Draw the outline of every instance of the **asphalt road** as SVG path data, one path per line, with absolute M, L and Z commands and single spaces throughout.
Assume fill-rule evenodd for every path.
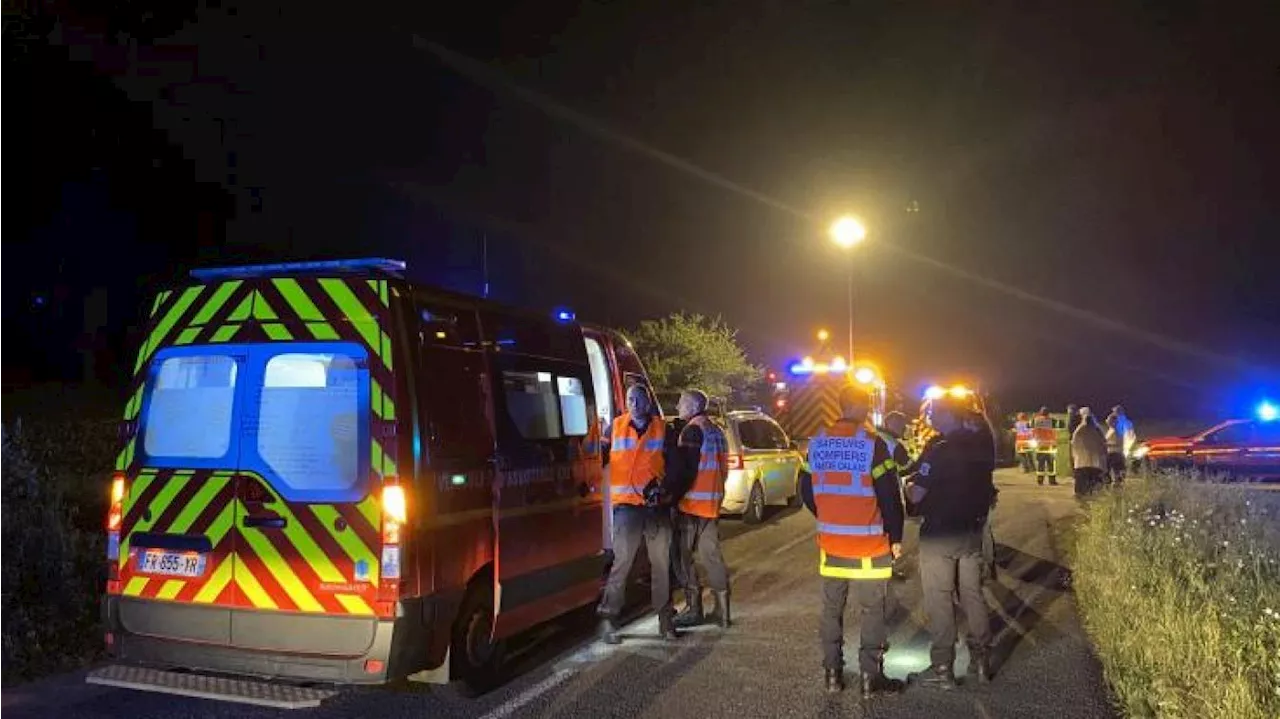
M 8 717 L 56 716 L 62 719 L 101 717 L 263 717 L 280 715 L 326 717 L 480 717 L 691 717 L 969 717 L 1112 717 L 1099 668 L 1080 627 L 1052 527 L 1076 511 L 1070 485 L 1040 488 L 1015 471 L 1003 471 L 996 477 L 1002 492 L 995 525 L 1001 574 L 986 592 L 997 634 L 997 678 L 988 687 L 964 686 L 952 693 L 911 688 L 903 695 L 860 702 L 854 687 L 835 697 L 824 695 L 817 638 L 818 590 L 814 520 L 805 510 L 785 510 L 756 528 L 725 520 L 726 552 L 733 574 L 735 625 L 727 632 L 704 627 L 686 634 L 677 646 L 665 646 L 652 637 L 657 623 L 645 616 L 626 627 L 624 645 L 609 648 L 593 640 L 594 619 L 588 611 L 570 616 L 525 639 L 528 649 L 515 662 L 515 676 L 499 689 L 477 699 L 466 699 L 451 687 L 412 686 L 344 691 L 318 709 L 290 712 L 85 685 L 81 674 L 58 677 L 3 692 L 3 710 Z M 926 667 L 929 641 L 920 604 L 912 524 L 906 546 L 910 578 L 893 584 L 900 605 L 886 663 L 887 673 L 900 678 Z M 849 657 L 856 653 L 856 626 L 849 626 Z M 956 671 L 962 673 L 968 658 L 962 647 Z

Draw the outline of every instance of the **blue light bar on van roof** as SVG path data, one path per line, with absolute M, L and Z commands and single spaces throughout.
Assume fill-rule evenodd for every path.
M 242 278 L 286 274 L 315 273 L 329 272 L 338 273 L 399 273 L 405 271 L 407 265 L 405 261 L 383 258 L 362 258 L 354 259 L 264 264 L 233 267 L 191 269 L 190 274 L 193 278 L 203 281 L 221 279 Z

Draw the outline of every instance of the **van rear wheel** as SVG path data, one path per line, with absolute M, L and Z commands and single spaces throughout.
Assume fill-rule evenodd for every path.
M 493 608 L 494 600 L 492 582 L 482 578 L 468 589 L 454 626 L 451 650 L 451 673 L 460 679 L 467 693 L 474 694 L 484 693 L 495 687 L 499 682 L 505 647 L 503 642 L 492 640 Z

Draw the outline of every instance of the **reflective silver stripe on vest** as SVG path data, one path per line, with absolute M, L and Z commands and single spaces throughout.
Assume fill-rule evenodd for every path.
M 813 484 L 813 492 L 814 496 L 823 495 L 865 497 L 875 497 L 875 487 L 865 486 L 858 484 L 830 484 L 823 482 Z
M 863 525 L 841 524 L 830 522 L 819 522 L 817 527 L 818 532 L 835 535 L 852 536 L 878 536 L 885 533 L 884 528 L 882 524 L 870 525 Z
M 685 499 L 700 501 L 719 501 L 723 499 L 724 494 L 721 492 L 687 492 L 684 496 Z

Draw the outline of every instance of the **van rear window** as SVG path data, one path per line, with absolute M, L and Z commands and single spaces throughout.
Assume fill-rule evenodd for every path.
M 360 372 L 354 359 L 340 354 L 311 354 L 289 353 L 275 355 L 266 361 L 258 409 L 257 447 L 259 456 L 274 472 L 275 477 L 289 489 L 305 492 L 347 490 L 359 484 L 359 433 L 358 429 Z
M 190 355 L 170 357 L 162 361 L 155 372 L 148 407 L 143 421 L 146 429 L 142 445 L 147 455 L 186 459 L 216 459 L 226 455 L 230 447 L 233 424 L 232 415 L 235 400 L 238 365 L 234 358 L 226 355 Z

